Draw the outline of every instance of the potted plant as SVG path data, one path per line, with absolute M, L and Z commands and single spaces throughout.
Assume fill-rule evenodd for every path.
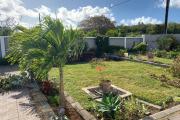
M 111 81 L 109 80 L 101 80 L 100 84 L 99 85 L 100 89 L 102 90 L 103 94 L 110 93 L 111 91 Z
M 154 54 L 152 52 L 148 52 L 147 55 L 148 61 L 154 61 Z

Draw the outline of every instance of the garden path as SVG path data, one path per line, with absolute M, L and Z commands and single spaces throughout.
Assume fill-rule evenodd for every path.
M 27 89 L 20 89 L 22 90 L 11 91 L 6 93 L 0 94 L 0 120 L 40 120 L 40 118 L 37 114 L 34 107 L 33 103 L 31 103 L 29 95 L 29 90 Z

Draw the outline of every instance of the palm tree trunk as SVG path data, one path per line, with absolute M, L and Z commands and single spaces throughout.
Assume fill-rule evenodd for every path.
M 65 106 L 64 93 L 64 88 L 63 75 L 63 68 L 61 64 L 59 67 L 59 70 L 60 79 L 59 92 L 59 99 L 60 105 L 59 103 L 60 107 L 59 105 L 60 109 L 59 107 L 59 113 L 60 117 L 64 117 L 65 111 Z

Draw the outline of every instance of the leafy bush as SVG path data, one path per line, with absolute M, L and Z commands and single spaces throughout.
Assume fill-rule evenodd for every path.
M 51 105 L 55 106 L 58 106 L 59 104 L 59 96 L 57 95 L 53 96 L 48 96 L 47 99 L 48 97 L 48 101 Z
M 157 41 L 158 47 L 160 50 L 167 50 L 167 51 L 176 49 L 178 45 L 178 44 L 176 40 L 173 36 L 167 35 L 169 36 L 164 36 L 160 37 Z
M 124 120 L 139 120 L 139 119 L 144 117 L 145 115 L 145 113 L 147 110 L 144 105 L 141 104 L 136 101 L 137 100 L 132 99 L 128 101 L 124 101 L 122 105 L 121 106 L 120 114 L 117 119 Z
M 173 62 L 173 63 L 170 69 L 173 75 L 174 76 L 180 78 L 180 56 L 178 56 Z
M 115 119 L 116 114 L 120 107 L 120 100 L 119 96 L 114 96 L 111 92 L 110 94 L 104 95 L 101 102 L 99 102 L 98 107 L 98 111 L 102 113 L 103 113 L 104 118 L 111 119 Z
M 171 51 L 167 53 L 167 58 L 168 58 L 172 59 L 173 57 L 173 59 L 177 57 L 179 54 L 180 56 L 180 52 L 175 51 Z
M 166 58 L 167 54 L 167 51 L 163 50 L 155 50 L 154 53 L 155 56 L 158 57 Z
M 106 36 L 113 37 L 118 37 L 118 30 L 112 29 L 111 29 L 106 32 Z
M 127 50 L 125 49 L 120 49 L 119 51 L 115 52 L 115 55 L 122 56 L 124 56 L 124 53 L 127 53 Z
M 51 81 L 47 80 L 45 81 L 43 81 L 42 84 L 42 88 L 41 88 L 43 93 L 46 94 L 50 94 L 52 92 L 53 88 L 53 83 Z
M 133 48 L 132 47 L 133 51 L 144 53 L 147 51 L 147 44 L 143 42 L 142 42 L 138 44 L 136 44 Z
M 12 75 L 6 78 L 0 78 L 0 92 L 1 92 L 17 88 L 21 87 L 25 84 L 28 79 L 25 73 L 20 74 L 22 75 Z
M 156 57 L 166 58 L 173 59 L 177 57 L 179 54 L 180 56 L 180 52 L 178 51 L 171 51 L 167 52 L 166 50 L 156 50 L 155 49 L 154 54 Z
M 98 36 L 95 38 L 96 47 L 97 45 L 96 53 L 97 57 L 101 57 L 103 54 L 104 53 L 108 52 L 109 42 L 109 38 L 108 37 Z

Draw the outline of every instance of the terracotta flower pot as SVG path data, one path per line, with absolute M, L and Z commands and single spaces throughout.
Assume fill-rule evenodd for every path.
M 154 61 L 154 54 L 152 52 L 148 52 L 147 55 L 148 61 Z
M 109 80 L 102 80 L 100 84 L 99 84 L 101 91 L 102 89 L 103 94 L 106 93 L 112 92 L 111 91 L 111 81 Z

